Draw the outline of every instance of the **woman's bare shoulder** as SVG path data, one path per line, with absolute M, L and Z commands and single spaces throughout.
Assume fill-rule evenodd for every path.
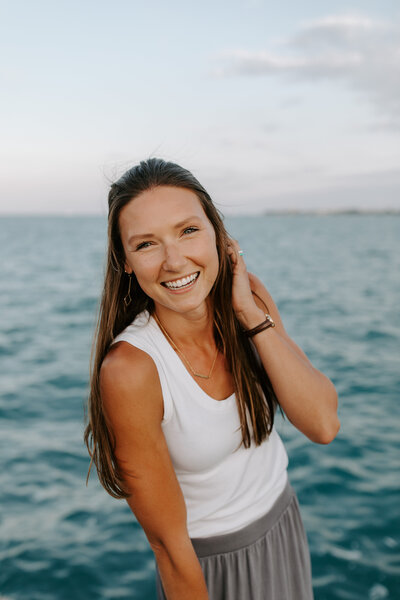
M 121 374 L 121 372 L 126 372 L 127 376 L 132 370 L 140 372 L 144 369 L 146 370 L 156 368 L 153 360 L 149 354 L 128 342 L 120 341 L 111 346 L 102 362 L 101 371 Z
M 148 411 L 161 420 L 163 415 L 163 406 L 161 386 L 156 365 L 150 355 L 140 349 L 125 341 L 121 341 L 111 346 L 101 366 L 100 373 L 100 388 L 105 410 L 118 407 L 119 411 L 123 411 L 125 407 L 135 405 L 135 409 Z

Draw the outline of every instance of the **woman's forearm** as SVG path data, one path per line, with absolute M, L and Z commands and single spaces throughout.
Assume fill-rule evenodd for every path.
M 270 327 L 251 338 L 270 380 L 280 404 L 291 423 L 313 441 L 319 443 L 328 443 L 333 440 L 339 430 L 340 424 L 337 414 L 338 398 L 336 390 L 329 378 L 316 369 L 295 350 L 288 339 L 274 328 Z M 246 329 L 250 329 L 264 320 L 264 316 L 261 310 L 257 310 L 251 315 L 247 315 L 244 325 Z
M 203 573 L 199 562 L 192 545 L 176 549 L 172 553 L 163 547 L 152 547 L 156 558 L 158 567 L 164 590 L 167 600 L 209 600 L 209 597 Z

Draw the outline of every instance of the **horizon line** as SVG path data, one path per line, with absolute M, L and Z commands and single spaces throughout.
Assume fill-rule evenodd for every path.
M 276 215 L 324 215 L 355 214 L 363 215 L 372 214 L 400 214 L 400 208 L 382 208 L 362 209 L 358 208 L 306 209 L 268 209 L 257 212 L 226 213 L 225 217 L 230 217 Z M 16 213 L 0 211 L 0 218 L 8 218 L 31 217 L 39 218 L 42 217 L 50 217 L 71 218 L 82 217 L 87 218 L 98 217 L 107 218 L 107 213 L 91 212 L 38 212 L 20 212 Z

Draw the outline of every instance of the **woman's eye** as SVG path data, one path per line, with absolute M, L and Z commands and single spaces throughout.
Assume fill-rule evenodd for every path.
M 147 248 L 152 245 L 152 242 L 142 242 L 136 246 L 136 251 Z M 192 226 L 184 229 L 183 232 L 185 234 L 190 234 L 196 231 L 198 231 L 198 228 L 196 227 L 192 227 Z
M 140 250 L 140 249 L 148 247 L 149 244 L 150 246 L 150 242 L 144 242 L 140 244 L 136 247 L 136 250 Z

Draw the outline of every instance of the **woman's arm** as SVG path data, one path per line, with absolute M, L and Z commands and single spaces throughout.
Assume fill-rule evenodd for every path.
M 289 336 L 285 330 L 278 310 L 271 296 L 258 277 L 247 272 L 243 258 L 237 255 L 238 243 L 232 240 L 231 252 L 234 275 L 232 299 L 236 314 L 244 329 L 251 329 L 264 321 L 266 310 L 263 303 L 267 305 L 271 316 L 275 323 L 275 327 L 271 327 L 255 335 L 252 339 L 281 406 L 291 423 L 313 442 L 324 444 L 330 443 L 338 433 L 340 424 L 337 414 L 338 402 L 337 392 L 331 380 L 313 366 L 305 354 Z M 261 302 L 253 295 L 252 290 L 261 298 Z
M 330 379 L 314 367 L 305 354 L 294 341 L 290 338 L 285 330 L 278 310 L 271 296 L 258 278 L 251 276 L 252 288 L 268 306 L 269 312 L 275 323 L 275 327 L 266 329 L 252 338 L 260 357 L 269 377 L 279 401 L 285 413 L 292 424 L 314 442 L 325 444 L 329 443 L 334 439 L 340 428 L 340 423 L 337 416 L 338 396 L 335 388 Z M 242 321 L 244 327 L 249 330 L 265 320 L 265 313 L 263 305 L 256 301 L 259 310 L 249 311 Z
M 126 500 L 145 532 L 156 558 L 165 593 L 168 600 L 208 600 L 208 594 L 203 574 L 188 533 L 186 523 L 186 506 L 171 460 L 161 425 L 163 414 L 162 392 L 156 367 L 150 356 L 125 342 L 121 342 L 112 347 L 101 368 L 101 393 L 107 421 L 116 438 L 115 454 L 118 463 L 127 473 L 123 478 L 131 496 Z

